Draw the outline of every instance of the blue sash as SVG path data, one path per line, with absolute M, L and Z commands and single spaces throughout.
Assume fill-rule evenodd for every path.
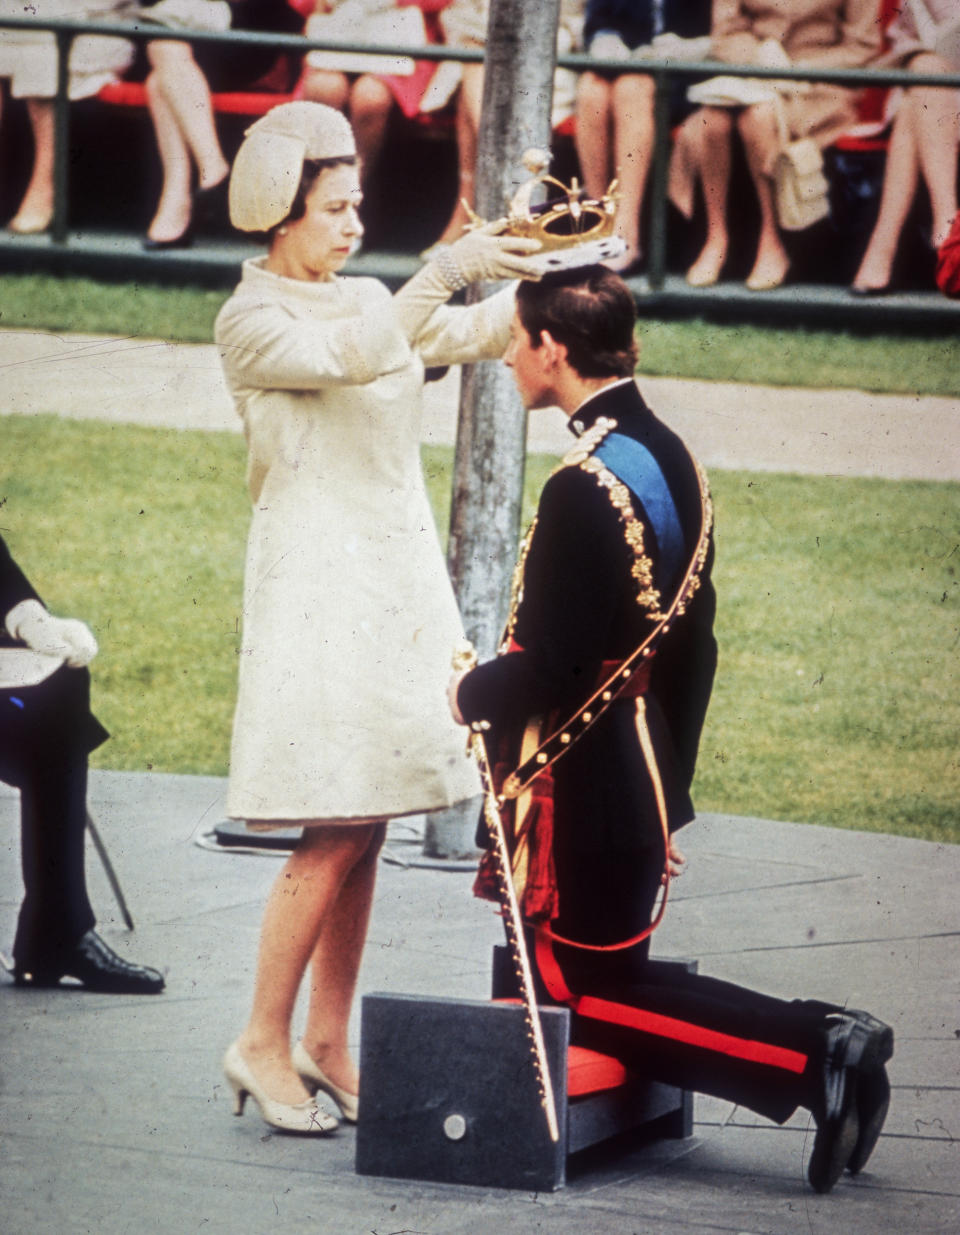
M 659 584 L 662 591 L 669 591 L 676 587 L 687 564 L 682 530 L 676 506 L 659 465 L 649 450 L 639 442 L 622 434 L 610 433 L 593 453 L 616 477 L 639 497 L 651 522 L 659 551 Z

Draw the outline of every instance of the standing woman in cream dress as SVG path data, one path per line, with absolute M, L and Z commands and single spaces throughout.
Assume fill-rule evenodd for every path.
M 483 230 L 461 237 L 393 296 L 378 280 L 337 276 L 361 236 L 359 175 L 353 133 L 343 114 L 322 104 L 302 102 L 281 105 L 251 127 L 234 163 L 230 187 L 231 219 L 242 230 L 267 233 L 269 254 L 245 263 L 242 281 L 217 318 L 216 335 L 228 383 L 244 424 L 253 515 L 248 544 L 238 694 L 231 755 L 228 813 L 255 825 L 305 828 L 270 894 L 264 916 L 251 1018 L 223 1062 L 241 1114 L 246 1095 L 253 1096 L 267 1122 L 286 1131 L 325 1132 L 337 1123 L 311 1096 L 318 1088 L 333 1096 L 346 1120 L 357 1116 L 358 1074 L 347 1049 L 347 1028 L 387 818 L 447 807 L 478 792 L 460 733 L 443 707 L 451 655 L 462 629 L 424 487 L 418 452 L 424 368 L 502 356 L 508 341 L 513 295 L 509 288 L 470 308 L 445 305 L 454 290 L 476 280 L 533 275 L 526 255 L 540 245 Z M 291 1052 L 291 1020 L 300 983 L 309 965 L 311 991 L 305 1032 Z

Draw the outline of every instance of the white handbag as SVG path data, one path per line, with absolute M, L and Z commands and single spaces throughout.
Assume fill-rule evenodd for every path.
M 784 108 L 778 95 L 775 106 L 781 147 L 773 166 L 774 198 L 779 224 L 785 230 L 803 230 L 830 215 L 829 184 L 825 176 L 822 150 L 812 138 L 790 141 Z

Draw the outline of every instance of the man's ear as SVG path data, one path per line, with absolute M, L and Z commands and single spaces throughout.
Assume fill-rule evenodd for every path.
M 566 361 L 567 353 L 567 346 L 555 339 L 549 331 L 544 329 L 540 332 L 541 344 L 545 351 L 545 359 L 554 367 Z

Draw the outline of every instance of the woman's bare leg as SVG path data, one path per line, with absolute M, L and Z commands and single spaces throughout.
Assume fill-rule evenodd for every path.
M 710 286 L 716 282 L 727 259 L 729 244 L 727 209 L 731 171 L 733 115 L 729 109 L 705 107 L 688 118 L 682 127 L 682 137 L 689 145 L 689 157 L 699 174 L 704 196 L 706 223 L 706 235 L 704 245 L 696 260 L 687 273 L 687 279 L 693 286 Z
M 262 924 L 252 1011 L 247 1025 L 237 1041 L 240 1052 L 270 1097 L 279 1102 L 296 1105 L 310 1096 L 292 1066 L 290 1055 L 291 1022 L 302 978 L 322 936 L 328 935 L 327 946 L 332 955 L 342 946 L 349 956 L 325 976 L 315 974 L 314 983 L 322 983 L 332 1006 L 349 1011 L 363 941 L 346 926 L 351 912 L 356 912 L 366 924 L 375 873 L 375 854 L 383 840 L 384 824 L 306 828 L 303 837 L 278 876 L 269 895 Z M 364 868 L 365 876 L 350 877 L 358 865 Z M 343 942 L 335 936 L 339 931 L 347 934 Z M 334 1033 L 328 1022 L 324 1033 Z M 374 871 L 366 869 L 372 860 Z
M 152 69 L 147 81 L 148 104 L 154 124 L 163 172 L 163 184 L 157 210 L 148 230 L 148 236 L 155 241 L 176 240 L 190 224 L 192 208 L 192 166 L 196 167 L 198 188 L 211 188 L 224 180 L 230 171 L 216 131 L 209 86 L 188 45 L 168 40 L 148 43 L 147 54 Z
M 26 102 L 33 137 L 34 149 L 32 172 L 28 186 L 16 214 L 9 224 L 11 230 L 23 233 L 38 233 L 46 230 L 52 220 L 54 200 L 54 105 L 52 100 L 30 98 Z
M 957 108 L 956 89 L 930 86 L 916 86 L 908 93 L 916 99 L 916 120 L 917 146 L 922 174 L 930 196 L 933 221 L 931 242 L 936 249 L 945 240 L 958 207 L 957 187 L 958 151 L 960 144 L 960 115 Z M 948 63 L 936 55 L 925 53 L 913 59 L 910 66 L 914 71 L 927 73 L 953 71 Z
M 160 197 L 152 220 L 147 230 L 148 238 L 160 242 L 171 241 L 181 237 L 190 225 L 192 213 L 192 167 L 189 148 L 174 114 L 166 102 L 166 95 L 159 89 L 155 72 L 146 78 L 145 89 L 162 169 L 162 184 Z
M 613 168 L 613 160 L 611 155 L 613 82 L 588 70 L 581 75 L 577 86 L 576 109 L 576 122 L 574 142 L 585 189 L 590 196 L 599 197 L 608 187 Z
M 888 148 L 878 216 L 852 285 L 856 290 L 877 291 L 888 287 L 901 234 L 915 196 L 919 181 L 920 167 L 915 109 L 911 90 L 904 99 L 894 123 Z
M 771 171 L 779 146 L 779 140 L 774 112 L 771 105 L 762 104 L 745 108 L 739 115 L 738 128 L 744 143 L 748 166 L 754 185 L 760 210 L 760 231 L 755 262 L 746 282 L 750 290 L 767 290 L 780 285 L 788 272 L 790 260 L 780 234 L 775 208 Z
M 156 75 L 156 84 L 174 115 L 196 166 L 199 187 L 208 188 L 222 181 L 229 172 L 229 167 L 222 150 L 216 130 L 212 101 L 207 80 L 187 45 L 171 41 L 156 41 L 148 44 L 148 58 Z
M 359 1083 L 357 1068 L 347 1049 L 348 1024 L 372 906 L 379 856 L 386 830 L 385 824 L 373 828 L 368 847 L 347 875 L 311 958 L 311 988 L 307 1024 L 302 1039 L 305 1048 L 332 1082 L 351 1093 L 358 1093 Z
M 613 82 L 612 99 L 614 171 L 618 178 L 620 198 L 617 210 L 616 231 L 627 246 L 622 257 L 608 264 L 615 269 L 625 269 L 640 258 L 642 251 L 639 234 L 641 209 L 652 158 L 654 139 L 654 83 L 651 77 L 641 74 L 623 74 Z M 609 185 L 603 184 L 595 195 L 601 195 Z
M 390 114 L 393 104 L 393 97 L 388 87 L 374 75 L 364 74 L 355 81 L 350 89 L 349 113 L 356 140 L 364 185 L 366 189 L 384 144 Z
M 958 148 L 960 144 L 960 119 L 957 112 L 955 90 L 919 85 L 908 90 L 895 117 L 888 150 L 878 217 L 853 283 L 854 289 L 881 290 L 889 284 L 900 239 L 922 175 L 930 197 L 932 216 L 932 244 L 937 248 L 945 238 L 958 207 L 957 188 Z M 946 61 L 932 53 L 923 53 L 912 60 L 909 67 L 916 72 L 934 73 L 951 71 Z
M 475 204 L 475 175 L 477 152 L 477 141 L 483 90 L 483 64 L 468 64 L 464 63 L 456 112 L 456 124 L 458 175 L 457 197 L 450 217 L 437 243 L 442 244 L 451 243 L 461 235 L 469 217 L 463 202 L 472 209 Z
M 345 113 L 349 102 L 350 82 L 346 75 L 340 71 L 316 69 L 308 66 L 303 75 L 303 92 L 305 100 L 323 103 Z

